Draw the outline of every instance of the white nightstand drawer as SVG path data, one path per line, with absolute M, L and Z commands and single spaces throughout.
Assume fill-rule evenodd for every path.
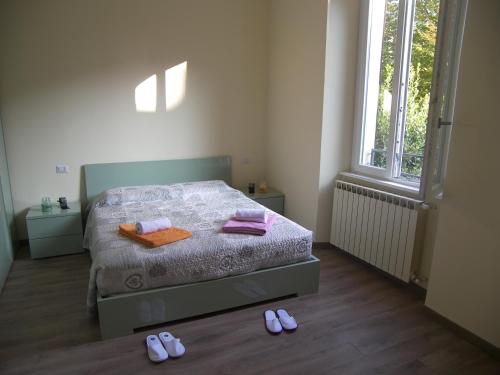
M 264 193 L 257 191 L 252 194 L 249 193 L 247 187 L 242 187 L 237 189 L 242 192 L 249 198 L 270 209 L 284 216 L 284 194 L 274 189 L 270 188 Z
M 29 244 L 31 257 L 35 259 L 40 258 L 83 252 L 82 242 L 83 240 L 81 234 L 72 235 L 37 239 L 30 239 Z
M 79 215 L 73 215 L 71 216 L 49 217 L 41 219 L 33 219 L 27 220 L 27 225 L 29 240 L 34 239 L 65 235 L 78 234 L 82 233 L 81 219 Z
M 284 201 L 283 197 L 275 197 L 271 198 L 256 198 L 255 201 L 264 206 L 282 215 L 284 214 Z

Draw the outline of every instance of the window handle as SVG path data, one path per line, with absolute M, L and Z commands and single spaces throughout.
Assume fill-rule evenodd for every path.
M 452 126 L 452 122 L 450 121 L 443 121 L 442 118 L 439 118 L 438 123 L 438 128 L 441 128 L 443 126 Z

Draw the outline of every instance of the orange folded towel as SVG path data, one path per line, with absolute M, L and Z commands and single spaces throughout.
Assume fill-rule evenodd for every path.
M 119 224 L 119 233 L 131 239 L 141 243 L 151 248 L 158 247 L 166 244 L 171 243 L 188 238 L 192 236 L 192 232 L 179 228 L 175 227 L 171 227 L 167 229 L 147 234 L 141 235 L 137 234 L 135 224 Z

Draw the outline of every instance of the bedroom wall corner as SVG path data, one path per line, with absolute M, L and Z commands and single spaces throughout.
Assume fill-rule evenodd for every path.
M 266 177 L 270 185 L 285 193 L 285 212 L 288 217 L 316 233 L 318 202 L 318 181 L 319 177 L 325 60 L 326 25 L 328 1 L 292 0 L 272 0 L 270 7 L 269 46 L 269 60 L 267 152 Z
M 318 191 L 317 232 L 316 240 L 320 242 L 329 242 L 330 238 L 333 198 L 333 184 L 338 173 L 350 169 L 351 160 L 354 119 L 355 92 L 357 61 L 359 16 L 359 0 L 346 1 L 342 0 L 330 0 L 328 6 L 325 67 L 325 76 L 321 144 L 320 167 Z

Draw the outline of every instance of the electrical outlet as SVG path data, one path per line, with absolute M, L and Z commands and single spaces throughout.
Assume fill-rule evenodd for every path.
M 62 165 L 56 165 L 56 173 L 59 174 L 65 174 L 69 173 L 69 167 L 68 165 L 64 165 L 60 164 Z

